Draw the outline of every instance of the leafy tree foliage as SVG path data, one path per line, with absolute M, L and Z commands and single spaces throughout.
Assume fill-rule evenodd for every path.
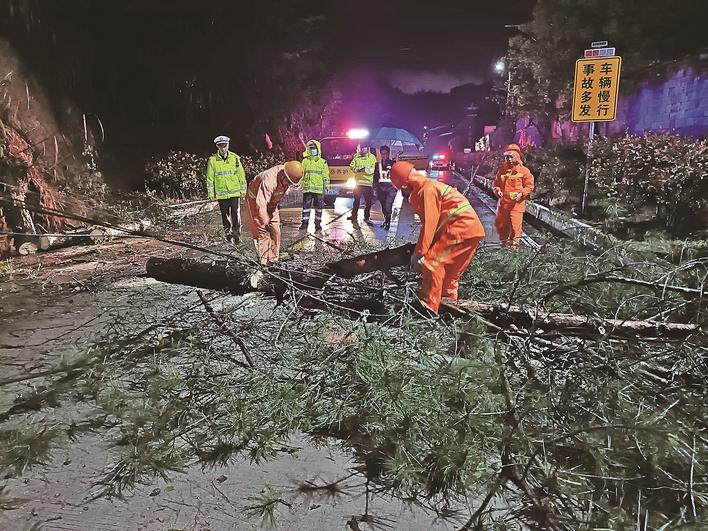
M 204 198 L 206 194 L 205 174 L 208 156 L 195 154 L 182 151 L 170 151 L 166 155 L 153 157 L 145 165 L 145 186 L 148 191 L 160 197 L 185 199 L 194 198 Z M 259 154 L 255 155 L 239 155 L 246 173 L 246 177 L 249 182 L 257 174 L 283 161 L 270 154 Z

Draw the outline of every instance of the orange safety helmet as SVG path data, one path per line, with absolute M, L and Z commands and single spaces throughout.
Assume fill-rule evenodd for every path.
M 516 144 L 508 144 L 504 150 L 505 151 L 515 151 L 521 154 L 521 148 Z
M 390 171 L 390 179 L 395 188 L 400 189 L 407 184 L 409 176 L 414 169 L 414 165 L 406 161 L 400 161 L 393 164 Z
M 289 161 L 284 164 L 284 171 L 287 178 L 290 183 L 294 185 L 298 184 L 302 178 L 304 174 L 304 169 L 302 165 L 299 161 Z

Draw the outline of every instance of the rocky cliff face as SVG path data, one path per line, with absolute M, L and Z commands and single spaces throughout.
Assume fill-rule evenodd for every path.
M 31 73 L 27 70 L 16 52 L 6 40 L 0 39 L 0 231 L 24 233 L 52 232 L 63 229 L 72 222 L 45 214 L 33 214 L 20 206 L 24 203 L 45 209 L 70 210 L 75 213 L 84 214 L 91 203 L 90 192 L 102 186 L 101 176 L 92 170 L 94 139 L 88 125 L 84 128 L 82 115 L 68 104 L 49 100 Z M 12 235 L 0 234 L 0 253 L 7 253 L 11 248 Z M 79 198 L 82 192 L 87 194 L 88 199 Z M 16 243 L 22 240 L 18 237 Z

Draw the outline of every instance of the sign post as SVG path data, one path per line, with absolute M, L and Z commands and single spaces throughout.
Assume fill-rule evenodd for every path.
M 592 144 L 595 131 L 595 122 L 590 122 L 589 129 L 589 134 L 586 167 L 581 207 L 581 213 L 585 214 L 588 191 L 589 181 L 590 166 L 592 158 Z
M 595 130 L 595 122 L 612 121 L 616 119 L 618 99 L 618 94 L 621 65 L 621 57 L 614 55 L 615 48 L 597 48 L 596 45 L 608 46 L 606 40 L 593 44 L 593 49 L 585 51 L 585 57 L 576 61 L 573 96 L 572 115 L 572 122 L 589 123 L 588 160 L 587 164 L 582 201 L 581 212 L 585 212 L 587 199 L 592 143 Z

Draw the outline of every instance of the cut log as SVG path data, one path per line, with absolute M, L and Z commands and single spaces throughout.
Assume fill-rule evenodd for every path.
M 46 251 L 51 249 L 51 248 L 55 247 L 61 242 L 61 238 L 53 235 L 43 235 L 39 237 L 39 247 L 42 251 Z
M 118 226 L 120 228 L 112 228 L 101 226 L 94 226 L 89 233 L 91 239 L 94 244 L 100 244 L 109 241 L 115 237 L 119 237 L 125 235 L 131 231 L 144 231 L 152 225 L 148 220 L 142 220 L 144 221 L 122 224 Z
M 109 233 L 109 229 L 102 227 L 94 227 L 89 233 L 92 243 L 97 244 L 104 243 L 108 241 L 110 237 Z
M 357 275 L 378 271 L 384 271 L 394 267 L 405 266 L 409 264 L 415 248 L 414 244 L 410 243 L 392 249 L 388 249 L 337 261 L 326 265 L 320 272 L 328 274 L 335 275 L 342 278 L 351 278 Z
M 189 285 L 200 288 L 229 291 L 235 294 L 242 294 L 260 290 L 250 284 L 250 278 L 256 268 L 250 269 L 238 263 L 221 261 L 204 262 L 188 259 L 150 257 L 146 264 L 147 275 L 160 281 L 175 284 Z M 261 291 L 271 294 L 268 290 L 262 287 Z
M 289 282 L 301 289 L 319 290 L 333 277 L 351 278 L 357 275 L 407 265 L 413 250 L 413 244 L 406 245 L 332 263 L 312 272 L 271 267 L 256 286 L 250 284 L 251 277 L 256 268 L 233 262 L 200 262 L 196 260 L 151 258 L 147 262 L 147 275 L 161 281 L 210 289 L 227 290 L 238 295 L 257 291 L 282 299 Z M 445 301 L 441 306 L 441 313 L 457 316 L 480 315 L 495 329 L 517 329 L 541 331 L 561 330 L 564 334 L 585 337 L 652 338 L 681 339 L 702 331 L 698 325 L 649 321 L 626 321 L 579 315 L 542 312 L 515 306 L 510 307 L 467 301 Z M 372 296 L 368 298 L 344 293 L 339 290 L 325 290 L 316 297 L 307 297 L 299 303 L 306 308 L 326 308 L 330 302 L 350 314 L 367 310 L 372 314 L 385 315 L 392 309 L 379 297 Z
M 23 256 L 34 254 L 38 251 L 38 246 L 36 242 L 30 241 L 24 241 L 17 249 L 19 254 Z

